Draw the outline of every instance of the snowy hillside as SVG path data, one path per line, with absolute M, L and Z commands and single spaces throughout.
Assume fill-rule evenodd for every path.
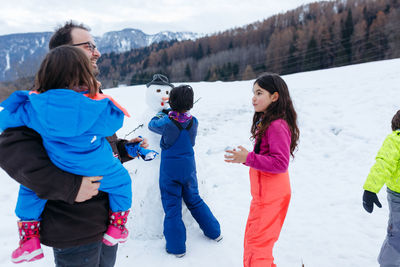
M 38 68 L 39 64 L 48 50 L 48 44 L 53 32 L 40 32 L 36 33 L 27 33 L 0 35 L 0 81 L 11 81 L 23 77 L 34 76 Z M 112 52 L 121 53 L 133 49 L 145 47 L 157 42 L 177 40 L 177 41 L 190 40 L 195 40 L 203 35 L 191 32 L 180 32 L 162 31 L 155 34 L 147 34 L 140 30 L 128 28 L 118 31 L 105 32 L 102 36 L 93 36 L 98 48 L 103 54 Z
M 134 49 L 149 46 L 154 43 L 157 43 L 163 41 L 168 41 L 175 40 L 179 41 L 188 40 L 194 40 L 202 36 L 196 33 L 188 32 L 178 32 L 164 31 L 154 34 L 147 34 L 140 30 L 131 28 L 127 28 L 119 31 L 111 31 L 104 34 L 100 37 L 95 37 L 95 40 L 98 46 L 101 53 L 106 53 L 115 52 L 120 53 L 128 51 Z
M 372 164 L 376 153 L 390 129 L 391 118 L 400 107 L 400 59 L 396 59 L 319 71 L 283 76 L 288 85 L 298 114 L 301 134 L 299 149 L 289 168 L 292 190 L 292 198 L 287 217 L 274 253 L 278 267 L 300 267 L 302 262 L 307 267 L 361 267 L 377 266 L 376 258 L 385 235 L 388 213 L 385 189 L 378 194 L 384 207 L 369 214 L 362 209 L 362 186 Z M 234 82 L 192 83 L 197 101 L 192 111 L 199 121 L 199 131 L 195 147 L 200 193 L 220 222 L 224 238 L 219 244 L 205 238 L 188 212 L 184 210 L 184 220 L 187 227 L 187 252 L 185 257 L 179 259 L 165 253 L 164 239 L 139 237 L 141 233 L 133 233 L 128 241 L 120 247 L 116 266 L 211 267 L 242 267 L 243 235 L 250 202 L 248 168 L 242 165 L 227 164 L 223 160 L 224 148 L 242 145 L 250 149 L 249 132 L 253 111 L 251 103 L 252 81 Z M 2 230 L 0 234 L 0 266 L 15 266 L 8 258 L 18 242 L 16 220 L 13 210 L 16 202 L 18 185 L 0 169 L 2 184 L 0 191 L 0 207 L 2 211 Z M 141 123 L 139 119 L 145 107 L 144 98 L 144 86 L 113 88 L 106 91 L 128 109 L 133 118 L 126 119 L 124 127 L 118 134 L 122 138 Z M 136 177 L 143 177 L 142 162 L 135 160 L 124 164 L 131 174 L 134 187 Z M 44 247 L 45 260 L 18 266 L 53 266 L 52 249 Z M 136 221 L 130 219 L 127 226 L 132 230 Z M 133 203 L 133 213 L 139 203 Z M 154 215 L 153 221 L 163 220 Z M 153 194 L 157 194 L 159 188 L 155 188 Z M 144 177 L 149 180 L 158 177 Z M 147 216 L 153 216 L 150 210 Z M 126 138 L 134 137 L 135 133 Z M 150 144 L 155 147 L 159 144 Z

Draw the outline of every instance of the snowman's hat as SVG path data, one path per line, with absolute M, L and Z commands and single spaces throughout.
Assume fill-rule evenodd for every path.
M 145 85 L 147 86 L 145 87 L 150 87 L 152 85 L 161 85 L 170 86 L 171 88 L 175 88 L 174 87 L 170 82 L 169 84 L 169 79 L 165 76 L 161 74 L 154 74 L 153 76 L 153 80 Z

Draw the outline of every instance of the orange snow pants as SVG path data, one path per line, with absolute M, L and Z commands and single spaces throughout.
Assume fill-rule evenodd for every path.
M 288 172 L 276 174 L 259 171 L 250 167 L 250 179 L 252 199 L 244 237 L 244 255 L 243 259 L 244 267 L 275 267 L 273 255 L 272 254 L 274 243 L 278 240 L 281 229 L 286 216 L 290 200 L 291 194 L 290 184 Z

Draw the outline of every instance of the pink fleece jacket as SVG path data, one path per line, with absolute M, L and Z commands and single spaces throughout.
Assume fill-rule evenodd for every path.
M 291 133 L 288 125 L 286 121 L 282 119 L 279 119 L 272 122 L 265 132 L 261 141 L 260 152 L 261 153 L 257 154 L 253 151 L 249 153 L 246 159 L 245 165 L 261 171 L 273 173 L 283 173 L 287 171 L 289 163 L 290 157 L 290 153 Z

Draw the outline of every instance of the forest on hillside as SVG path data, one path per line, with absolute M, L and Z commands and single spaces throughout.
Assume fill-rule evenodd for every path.
M 227 81 L 252 79 L 262 72 L 268 71 L 284 74 L 307 71 L 400 57 L 400 0 L 338 0 L 318 2 L 301 6 L 295 9 L 246 26 L 221 32 L 192 41 L 174 42 L 165 42 L 119 54 L 113 53 L 102 55 L 99 62 L 101 73 L 99 78 L 107 88 L 121 84 L 141 84 L 149 82 L 154 73 L 162 73 L 168 76 L 172 82 L 205 81 Z
M 102 83 L 104 88 L 110 88 L 123 84 L 127 85 L 144 84 L 150 81 L 154 73 L 161 73 L 167 75 L 171 82 L 226 81 L 253 79 L 261 73 L 266 71 L 278 73 L 282 75 L 287 74 L 400 57 L 400 0 L 336 0 L 317 2 L 301 6 L 293 10 L 242 27 L 220 32 L 195 40 L 162 42 L 146 47 L 118 54 L 114 52 L 102 55 L 98 62 L 100 73 L 98 78 Z M 15 81 L 0 84 L 0 102 L 14 90 L 29 89 L 33 83 L 33 77 L 27 77 Z

